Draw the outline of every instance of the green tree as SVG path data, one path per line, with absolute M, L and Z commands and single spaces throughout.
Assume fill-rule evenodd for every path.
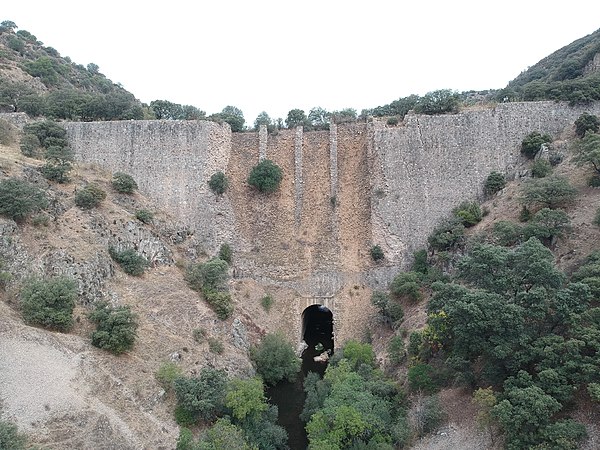
M 396 301 L 392 300 L 388 294 L 378 291 L 373 291 L 371 298 L 371 303 L 377 308 L 380 315 L 384 322 L 389 323 L 393 328 L 404 318 L 404 313 L 401 305 Z
M 16 24 L 12 21 L 8 20 L 3 20 L 5 21 L 0 22 L 0 33 L 13 32 L 14 32 L 14 30 L 18 28 Z
M 261 125 L 265 125 L 266 126 L 268 131 L 273 131 L 275 127 L 273 121 L 270 117 L 267 112 L 263 111 L 257 116 L 257 117 L 254 122 L 254 130 L 257 131 L 259 130 Z
M 570 230 L 570 219 L 563 210 L 555 210 L 544 208 L 536 213 L 524 228 L 523 233 L 526 239 L 530 237 L 535 237 L 548 246 L 552 245 L 555 239 L 562 237 L 566 231 Z
M 483 214 L 480 206 L 478 202 L 474 201 L 464 201 L 457 207 L 453 209 L 453 213 L 455 217 L 459 219 L 465 227 L 470 227 L 475 225 L 481 221 L 483 217 Z
M 415 272 L 401 272 L 394 278 L 390 284 L 390 292 L 395 296 L 399 298 L 404 298 L 416 302 L 422 299 L 421 286 L 421 282 L 419 274 Z
M 298 126 L 303 126 L 307 124 L 308 120 L 304 110 L 298 109 L 291 109 L 288 113 L 286 120 L 285 119 L 286 127 L 289 129 L 294 128 Z
M 594 115 L 585 112 L 574 122 L 576 135 L 580 138 L 584 137 L 588 131 L 592 133 L 597 133 L 600 128 L 600 118 Z
M 228 187 L 228 181 L 225 175 L 222 171 L 218 171 L 213 174 L 208 182 L 210 188 L 215 194 L 220 195 L 224 194 Z
M 240 132 L 244 130 L 244 125 L 245 121 L 244 116 L 242 110 L 234 106 L 226 106 L 220 113 L 216 115 L 218 119 L 222 120 L 230 125 L 232 132 Z
M 23 129 L 24 134 L 31 134 L 37 137 L 43 147 L 47 148 L 52 145 L 66 146 L 68 144 L 66 140 L 66 132 L 64 128 L 54 121 L 48 120 L 41 122 L 35 122 L 25 125 Z
M 244 380 L 236 379 L 230 381 L 225 399 L 225 406 L 231 410 L 234 418 L 239 421 L 243 420 L 248 416 L 259 415 L 267 410 L 268 406 L 264 392 L 264 386 L 261 378 L 252 378 Z
M 552 142 L 552 138 L 548 135 L 543 135 L 538 132 L 532 132 L 525 137 L 522 142 L 521 147 L 521 153 L 529 159 L 533 159 L 540 149 L 542 145 L 548 143 Z
M 410 387 L 414 391 L 422 391 L 426 393 L 433 393 L 437 388 L 437 387 L 433 379 L 434 368 L 428 364 L 420 363 L 409 368 L 407 375 Z
M 415 111 L 423 114 L 432 115 L 457 112 L 460 100 L 458 93 L 448 89 L 443 89 L 430 92 L 419 99 L 415 106 Z
M 247 180 L 248 184 L 254 187 L 264 193 L 271 193 L 276 191 L 279 187 L 280 183 L 283 178 L 283 174 L 280 167 L 270 160 L 264 158 L 260 163 L 253 167 Z
M 121 172 L 115 172 L 111 181 L 112 186 L 118 193 L 131 194 L 139 187 L 131 175 Z
M 375 365 L 375 354 L 371 345 L 365 343 L 364 344 L 354 340 L 350 340 L 345 345 L 343 349 L 343 356 L 349 363 L 351 368 L 358 369 L 362 364 L 374 367 Z
M 600 173 L 600 135 L 598 134 L 587 132 L 583 138 L 575 143 L 574 147 L 575 153 L 574 160 L 578 166 L 590 164 L 598 175 Z
M 48 279 L 29 279 L 24 282 L 20 293 L 22 314 L 26 322 L 46 328 L 65 332 L 70 330 L 73 325 L 73 312 L 77 296 L 77 290 L 75 282 L 71 279 L 64 277 L 59 277 Z
M 531 169 L 531 174 L 533 178 L 543 178 L 552 173 L 552 167 L 549 161 L 545 159 L 538 159 L 533 162 Z
M 206 430 L 201 436 L 196 450 L 254 450 L 247 442 L 245 438 L 244 433 L 238 426 L 234 425 L 226 418 L 221 418 L 216 421 L 214 425 Z
M 327 129 L 329 128 L 331 113 L 320 107 L 316 107 L 311 109 L 309 113 L 307 118 L 313 128 L 319 130 Z
M 94 310 L 89 315 L 89 319 L 96 324 L 96 330 L 92 334 L 92 344 L 97 347 L 107 350 L 115 354 L 121 354 L 133 348 L 134 343 L 137 335 L 136 331 L 138 326 L 136 315 L 131 311 L 129 306 L 111 306 L 106 302 L 98 302 Z
M 48 203 L 45 192 L 26 181 L 14 178 L 7 178 L 0 181 L 0 214 L 19 222 L 23 221 L 32 214 L 47 207 Z
M 41 171 L 45 178 L 62 184 L 69 181 L 69 173 L 72 168 L 72 164 L 74 160 L 74 153 L 68 146 L 52 145 L 46 149 L 45 156 L 46 164 L 42 166 Z M 50 139 L 46 139 L 47 143 Z
M 452 218 L 443 220 L 440 224 L 436 226 L 432 232 L 428 237 L 428 243 L 432 250 L 445 251 L 457 246 L 462 243 L 465 231 L 465 228 L 460 219 L 454 217 Z
M 267 334 L 256 347 L 251 348 L 251 358 L 255 364 L 258 372 L 266 384 L 273 385 L 284 379 L 290 381 L 294 381 L 301 365 L 301 361 L 295 354 L 291 344 L 280 334 Z
M 227 382 L 227 377 L 224 371 L 206 367 L 200 370 L 198 377 L 190 378 L 185 377 L 177 378 L 174 382 L 174 387 L 179 406 L 197 418 L 207 421 L 213 420 L 224 411 Z
M 506 180 L 503 174 L 498 172 L 492 171 L 488 176 L 485 181 L 484 186 L 484 193 L 489 196 L 493 195 L 503 189 L 506 185 Z
M 539 434 L 542 429 L 550 424 L 551 417 L 561 409 L 560 403 L 537 386 L 530 386 L 522 388 L 513 388 L 505 391 L 505 399 L 493 407 L 493 413 L 506 433 L 509 448 L 528 448 L 540 443 L 540 438 Z
M 525 185 L 522 191 L 521 202 L 527 206 L 540 206 L 552 209 L 567 205 L 573 201 L 577 193 L 576 189 L 572 187 L 567 179 L 556 175 L 543 178 L 530 180 Z

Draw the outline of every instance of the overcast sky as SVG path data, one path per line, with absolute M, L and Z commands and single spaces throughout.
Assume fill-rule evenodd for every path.
M 381 105 L 411 94 L 422 95 L 433 90 L 446 88 L 460 91 L 502 88 L 522 71 L 554 51 L 600 28 L 600 2 L 591 0 L 571 0 L 567 2 L 528 0 L 514 1 L 429 0 L 401 1 L 305 0 L 292 2 L 281 0 L 144 1 L 108 0 L 93 2 L 57 0 L 3 1 L 0 20 L 11 20 L 49 46 L 80 64 L 96 63 L 109 79 L 121 84 L 143 102 L 159 99 L 196 106 L 210 114 L 219 111 L 226 105 L 235 105 L 243 110 L 248 126 L 263 109 L 272 117 L 285 117 L 290 109 L 301 108 L 307 112 L 316 105 L 332 111 L 349 107 L 358 110 Z

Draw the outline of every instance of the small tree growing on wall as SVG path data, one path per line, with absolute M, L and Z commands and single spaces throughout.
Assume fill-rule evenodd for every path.
M 266 159 L 254 166 L 247 180 L 248 184 L 256 188 L 261 192 L 266 193 L 271 193 L 277 190 L 283 177 L 282 171 L 280 167 L 270 160 Z

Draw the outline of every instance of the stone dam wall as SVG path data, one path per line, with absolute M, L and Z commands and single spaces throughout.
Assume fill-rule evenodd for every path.
M 492 170 L 513 174 L 520 157 L 520 143 L 529 132 L 538 131 L 557 137 L 584 111 L 600 114 L 600 103 L 586 108 L 553 102 L 502 103 L 494 107 L 468 110 L 453 115 L 429 116 L 409 114 L 399 126 L 390 127 L 378 122 L 333 125 L 329 131 L 306 132 L 300 128 L 269 135 L 264 131 L 232 134 L 228 126 L 202 121 L 134 121 L 66 124 L 68 136 L 79 161 L 130 174 L 137 180 L 141 192 L 153 199 L 158 207 L 169 211 L 175 220 L 192 227 L 195 238 L 208 254 L 214 254 L 223 242 L 231 243 L 236 253 L 235 276 L 291 288 L 302 298 L 334 298 L 349 285 L 365 285 L 371 288 L 384 288 L 399 268 L 407 266 L 414 250 L 422 248 L 435 225 L 463 200 L 481 197 L 483 180 Z M 258 194 L 245 183 L 252 166 L 264 157 L 273 160 L 283 169 L 284 177 L 279 191 L 268 196 Z M 207 183 L 211 175 L 220 169 L 229 179 L 229 191 L 219 198 L 211 192 Z M 385 265 L 375 266 L 371 260 L 369 250 L 374 243 L 381 245 L 386 255 Z

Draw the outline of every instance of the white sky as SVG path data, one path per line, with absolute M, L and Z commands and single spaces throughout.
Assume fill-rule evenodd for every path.
M 225 105 L 234 105 L 242 109 L 249 126 L 263 109 L 273 118 L 286 117 L 289 109 L 300 108 L 307 112 L 317 105 L 333 111 L 349 107 L 358 110 L 381 105 L 414 93 L 421 95 L 436 89 L 477 90 L 503 87 L 519 73 L 554 51 L 600 28 L 600 2 L 593 0 L 554 1 L 522 0 L 485 1 L 481 0 L 362 0 L 304 0 L 292 2 L 284 0 L 210 0 L 130 1 L 5 0 L 2 5 L 0 20 L 11 20 L 49 46 L 80 64 L 96 63 L 108 78 L 122 85 L 144 102 L 159 99 L 196 106 L 210 113 L 219 112 Z

